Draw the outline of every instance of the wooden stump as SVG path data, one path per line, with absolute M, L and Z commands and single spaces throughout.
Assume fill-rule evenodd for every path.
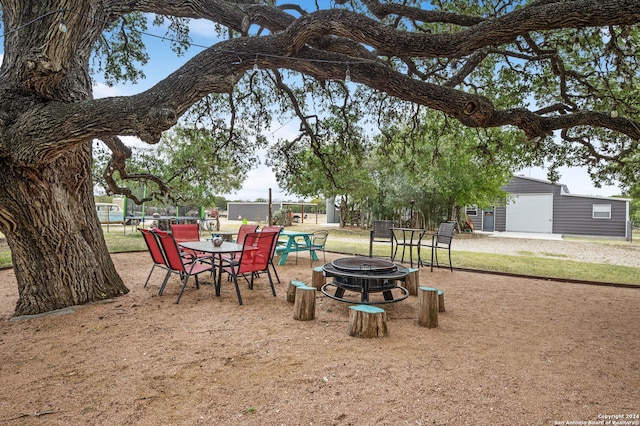
M 287 292 L 287 301 L 290 303 L 294 303 L 295 299 L 296 289 L 301 286 L 306 286 L 306 284 L 302 282 L 293 280 L 291 280 L 288 287 Z
M 321 290 L 322 286 L 324 286 L 326 282 L 326 278 L 322 267 L 315 267 L 312 272 L 312 287 L 313 287 L 317 290 Z
M 423 287 L 419 287 L 418 292 L 419 310 L 418 325 L 430 328 L 434 328 L 438 326 L 438 290 L 435 288 Z
M 316 289 L 313 287 L 303 285 L 297 287 L 295 291 L 294 312 L 293 319 L 302 321 L 313 320 L 315 317 L 315 311 Z
M 444 296 L 444 292 L 442 290 L 438 290 L 438 312 L 445 312 Z
M 349 318 L 349 335 L 355 337 L 371 338 L 376 337 L 385 337 L 388 333 L 386 322 L 386 312 L 380 308 L 368 305 L 357 305 L 350 307 Z
M 416 296 L 418 294 L 419 282 L 419 269 L 415 268 L 410 268 L 409 273 L 406 277 L 405 282 L 405 287 L 408 291 L 410 295 Z

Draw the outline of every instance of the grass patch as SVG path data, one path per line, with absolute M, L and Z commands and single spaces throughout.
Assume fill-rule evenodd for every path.
M 0 267 L 4 268 L 5 267 L 11 267 L 12 265 L 11 253 L 9 249 L 0 251 Z
M 544 256 L 551 257 L 564 258 L 568 258 L 569 256 L 564 254 L 545 252 L 540 252 L 539 255 Z
M 568 256 L 564 254 L 547 252 L 539 252 L 539 253 L 527 251 L 515 251 L 516 255 L 523 256 L 531 256 L 535 257 L 539 256 L 546 257 L 566 258 L 570 256 Z
M 141 251 L 148 250 L 141 233 L 136 231 L 136 232 L 125 235 L 122 233 L 105 233 L 105 240 L 108 248 L 111 253 Z
M 497 272 L 529 275 L 552 278 L 580 280 L 612 283 L 635 284 L 640 283 L 640 268 L 603 264 L 598 264 L 530 256 L 520 256 L 458 251 L 452 250 L 452 258 L 454 266 L 459 267 Z

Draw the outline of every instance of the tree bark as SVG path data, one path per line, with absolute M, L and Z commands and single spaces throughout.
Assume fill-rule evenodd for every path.
M 2 2 L 6 34 L 4 58 L 0 74 L 0 168 L 0 230 L 7 238 L 18 285 L 19 296 L 14 315 L 31 315 L 114 297 L 128 292 L 111 259 L 95 209 L 92 173 L 92 139 L 97 134 L 85 132 L 73 124 L 77 119 L 88 123 L 95 112 L 91 107 L 82 109 L 82 103 L 92 99 L 92 84 L 89 72 L 89 59 L 95 39 L 101 34 L 105 21 L 94 21 L 90 1 L 79 4 L 65 0 L 53 2 Z M 57 30 L 62 18 L 66 21 L 68 31 Z M 28 23 L 17 31 L 14 23 Z
M 349 327 L 348 334 L 353 337 L 369 338 L 380 337 L 384 337 L 388 335 L 388 330 L 386 322 L 386 313 L 383 309 L 369 305 L 356 305 L 349 308 Z
M 421 327 L 434 328 L 438 326 L 438 290 L 434 288 L 420 287 L 418 290 L 418 299 L 419 309 L 418 322 Z
M 305 285 L 296 287 L 295 295 L 293 319 L 301 321 L 306 321 L 315 319 L 315 307 L 316 289 Z
M 0 217 L 0 228 L 7 238 L 17 279 L 19 296 L 14 315 L 30 315 L 109 298 L 127 293 L 127 289 L 116 271 L 107 248 L 95 210 L 91 172 L 91 146 L 88 142 L 62 155 L 48 166 L 38 169 L 21 168 L 2 160 L 4 173 L 0 175 L 0 203 L 3 207 Z

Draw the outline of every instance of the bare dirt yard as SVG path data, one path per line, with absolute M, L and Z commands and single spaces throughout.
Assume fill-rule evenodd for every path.
M 418 326 L 418 301 L 414 295 L 401 302 L 386 305 L 388 337 L 367 339 L 348 336 L 349 305 L 331 299 L 317 292 L 315 321 L 294 321 L 292 304 L 286 301 L 287 284 L 293 279 L 311 282 L 311 270 L 306 256 L 278 267 L 277 297 L 272 297 L 264 274 L 251 292 L 242 282 L 243 305 L 239 306 L 232 283 L 223 282 L 221 297 L 216 297 L 209 277 L 197 291 L 191 281 L 179 305 L 174 304 L 178 291 L 177 279 L 173 277 L 163 297 L 156 295 L 163 275 L 157 271 L 146 289 L 142 287 L 152 263 L 147 253 L 112 255 L 131 293 L 117 299 L 35 318 L 11 319 L 17 296 L 13 270 L 0 271 L 0 423 L 10 425 L 499 425 L 552 425 L 613 420 L 640 423 L 640 289 L 573 284 L 457 271 L 421 269 L 419 284 L 444 289 L 446 312 L 439 315 L 439 327 L 430 329 Z

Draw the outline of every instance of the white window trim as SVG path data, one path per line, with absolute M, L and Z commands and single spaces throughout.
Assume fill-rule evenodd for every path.
M 611 219 L 611 204 L 593 204 L 592 207 L 592 218 L 595 219 Z M 609 214 L 606 216 L 599 216 L 595 215 L 598 213 L 604 213 Z
M 478 216 L 478 209 L 477 205 L 473 205 L 465 207 L 465 212 L 466 216 Z M 474 214 L 469 214 L 468 212 L 472 210 L 476 211 L 475 212 Z

